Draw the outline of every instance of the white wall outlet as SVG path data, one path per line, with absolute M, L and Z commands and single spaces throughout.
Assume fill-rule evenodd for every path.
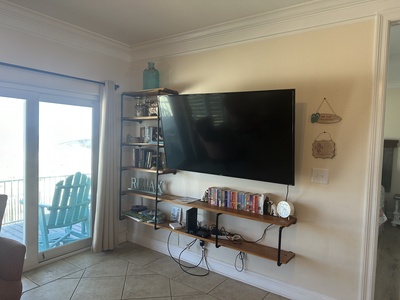
M 312 170 L 312 175 L 311 182 L 317 183 L 328 184 L 329 175 L 329 171 L 328 169 L 314 168 Z

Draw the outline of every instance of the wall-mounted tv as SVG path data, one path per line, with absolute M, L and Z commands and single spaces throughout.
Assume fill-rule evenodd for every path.
M 233 177 L 289 185 L 295 185 L 295 89 L 290 89 L 278 90 L 234 92 L 222 93 L 196 94 L 164 95 L 159 96 L 159 107 L 163 132 L 165 157 L 168 168 L 180 170 Z

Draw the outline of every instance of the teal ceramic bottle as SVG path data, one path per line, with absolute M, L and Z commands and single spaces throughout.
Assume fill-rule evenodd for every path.
M 143 89 L 151 89 L 158 88 L 159 86 L 159 71 L 154 67 L 155 63 L 153 62 L 148 62 L 148 68 L 143 71 Z

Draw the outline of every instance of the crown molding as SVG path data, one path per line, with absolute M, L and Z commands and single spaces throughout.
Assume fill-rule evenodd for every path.
M 0 1 L 0 26 L 10 29 L 19 31 L 24 33 L 56 42 L 68 46 L 117 58 L 129 62 L 131 57 L 130 53 L 131 51 L 130 46 L 99 35 L 94 33 L 39 13 L 32 11 L 11 3 Z
M 301 31 L 313 30 L 323 26 L 332 26 L 339 23 L 356 21 L 362 19 L 376 17 L 377 13 L 400 7 L 398 0 L 355 0 L 350 2 L 346 0 L 332 0 L 330 1 L 316 1 L 309 4 L 297 6 L 269 13 L 261 14 L 192 31 L 181 34 L 130 46 L 81 28 L 41 14 L 11 3 L 0 1 L 0 26 L 15 30 L 46 39 L 72 47 L 113 57 L 129 62 L 134 61 L 140 61 L 174 55 L 178 55 L 221 47 L 236 43 L 240 43 L 273 37 L 277 35 L 291 34 Z
M 279 35 L 292 34 L 296 32 L 312 30 L 326 26 L 333 26 L 340 23 L 347 22 L 353 22 L 370 18 L 375 18 L 378 12 L 400 7 L 400 3 L 396 0 L 367 0 L 353 1 L 350 3 L 346 0 L 334 0 L 330 1 L 320 1 L 270 13 L 262 14 L 197 30 L 144 43 L 138 44 L 132 46 L 132 61 L 140 61 L 168 56 L 180 55 L 192 52 L 202 51 L 214 48 L 223 47 L 231 44 L 240 43 L 273 37 Z

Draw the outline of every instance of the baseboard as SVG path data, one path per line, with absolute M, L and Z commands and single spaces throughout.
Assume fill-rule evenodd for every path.
M 291 299 L 302 300 L 332 300 L 334 299 L 296 286 L 288 284 L 284 282 L 254 273 L 250 271 L 238 272 L 236 270 L 233 266 L 214 259 L 207 258 L 211 271 L 253 286 L 272 293 Z M 142 236 L 136 236 L 128 235 L 128 241 L 134 243 L 138 244 L 164 254 L 169 255 L 166 243 Z M 193 264 L 197 264 L 201 258 L 200 255 L 194 252 L 188 251 L 181 259 L 186 262 Z M 172 245 L 169 248 L 171 253 L 174 257 L 178 257 L 180 252 L 182 251 L 182 248 Z

